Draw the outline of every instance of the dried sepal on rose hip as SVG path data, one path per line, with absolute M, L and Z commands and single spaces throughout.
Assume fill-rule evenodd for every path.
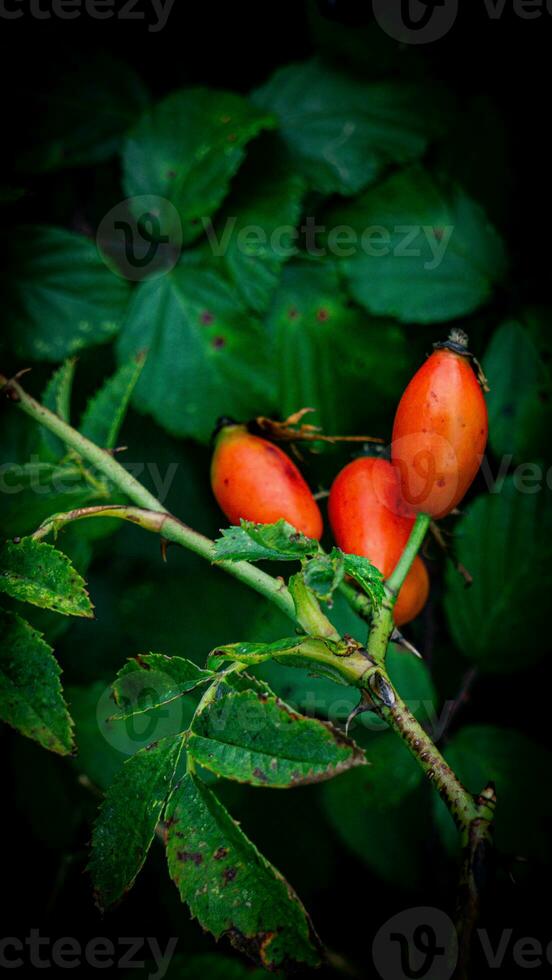
M 248 431 L 245 425 L 230 423 L 221 426 L 216 436 L 215 447 L 211 465 L 211 484 L 214 495 L 221 509 L 232 524 L 239 524 L 241 519 L 263 524 L 270 524 L 283 519 L 308 537 L 320 540 L 323 530 L 323 523 L 320 510 L 308 485 L 297 467 L 283 450 L 269 441 Z
M 445 517 L 460 503 L 476 476 L 484 455 L 488 432 L 488 413 L 483 391 L 472 365 L 472 355 L 468 352 L 468 337 L 462 330 L 452 330 L 448 340 L 435 346 L 435 350 L 410 381 L 400 401 L 395 418 L 392 439 L 392 462 L 398 474 L 403 498 L 417 513 L 425 513 L 435 518 Z

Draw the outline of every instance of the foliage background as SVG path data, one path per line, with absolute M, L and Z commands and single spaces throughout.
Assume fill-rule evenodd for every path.
M 546 782 L 547 599 L 550 588 L 550 487 L 521 494 L 519 465 L 550 466 L 550 340 L 547 327 L 549 233 L 543 126 L 549 24 L 464 13 L 449 38 L 421 50 L 401 49 L 348 4 L 299 4 L 226 11 L 214 4 L 192 12 L 173 10 L 166 31 L 151 35 L 140 23 L 6 23 L 3 71 L 18 69 L 17 91 L 10 85 L 3 233 L 5 294 L 2 360 L 5 373 L 31 365 L 30 390 L 43 393 L 55 364 L 78 352 L 73 412 L 77 420 L 96 388 L 136 351 L 150 345 L 153 328 L 173 346 L 154 344 L 119 441 L 129 446 L 126 461 L 176 471 L 166 505 L 187 522 L 213 537 L 222 522 L 208 489 L 209 434 L 217 414 L 283 414 L 311 403 L 327 431 L 367 432 L 388 438 L 401 386 L 451 320 L 460 318 L 490 379 L 491 436 L 488 463 L 494 476 L 507 457 L 509 481 L 493 495 L 481 476 L 455 529 L 458 553 L 477 581 L 470 592 L 431 547 L 432 602 L 410 633 L 426 655 L 433 679 L 400 657 L 397 668 L 404 695 L 453 700 L 474 663 L 479 675 L 447 735 L 448 750 L 472 790 L 494 773 L 504 800 L 498 833 L 501 857 L 485 924 L 549 940 L 535 897 L 547 881 L 549 794 Z M 97 724 L 97 703 L 125 658 L 149 648 L 199 661 L 218 643 L 282 635 L 282 627 L 261 600 L 188 554 L 171 549 L 166 566 L 148 535 L 127 527 L 109 535 L 67 532 L 63 545 L 87 573 L 98 619 L 64 628 L 54 616 L 35 618 L 56 648 L 77 733 L 78 757 L 61 761 L 3 727 L 4 784 L 12 802 L 3 845 L 6 861 L 18 839 L 18 867 L 6 915 L 6 934 L 25 935 L 32 925 L 53 936 L 179 935 L 182 958 L 213 952 L 213 945 L 187 917 L 155 851 L 128 900 L 103 923 L 93 906 L 84 867 L 91 819 L 98 802 L 89 784 L 104 789 L 124 757 L 124 735 L 103 736 Z M 291 136 L 283 151 L 279 131 L 244 129 L 244 161 L 228 173 L 229 197 L 201 201 L 199 191 L 178 206 L 193 220 L 203 213 L 240 215 L 268 227 L 313 213 L 331 222 L 372 223 L 449 220 L 463 237 L 460 252 L 429 276 L 392 257 L 383 271 L 341 262 L 293 259 L 284 269 L 271 258 L 213 260 L 195 224 L 185 227 L 187 255 L 178 271 L 151 284 L 130 286 L 98 260 L 93 238 L 101 219 L 125 194 L 143 193 L 124 133 L 151 104 L 188 85 L 229 90 L 245 97 L 274 77 L 264 97 L 280 113 L 315 91 L 332 124 L 358 111 L 361 131 L 368 86 L 382 82 L 397 85 L 400 153 L 377 153 L 368 170 L 366 143 L 347 164 L 350 180 L 326 164 L 314 134 L 304 133 L 303 156 Z M 374 934 L 389 914 L 414 905 L 451 903 L 455 869 L 446 847 L 450 827 L 398 746 L 358 729 L 377 762 L 372 773 L 353 772 L 331 784 L 278 794 L 225 784 L 219 790 L 259 847 L 292 881 L 329 946 L 367 970 L 366 920 Z M 64 509 L 47 494 L 1 494 L 0 534 L 5 537 L 31 530 L 48 511 Z M 24 419 L 2 407 L 3 463 L 27 463 L 32 453 L 53 451 Z M 311 457 L 304 468 L 313 487 L 326 487 L 347 457 L 347 450 Z M 278 667 L 270 682 L 290 700 L 303 701 L 312 683 Z M 313 57 L 325 58 L 323 69 L 301 69 L 295 78 L 284 66 Z M 175 961 L 173 976 L 200 975 L 207 964 Z M 151 162 L 159 139 L 145 133 L 145 158 Z M 203 308 L 214 316 L 198 333 L 194 319 Z M 184 319 L 188 343 L 172 356 Z M 213 154 L 214 187 L 225 184 Z M 452 297 L 439 278 L 461 283 Z

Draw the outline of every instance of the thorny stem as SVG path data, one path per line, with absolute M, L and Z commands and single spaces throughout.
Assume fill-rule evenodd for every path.
M 493 787 L 489 787 L 478 797 L 473 797 L 463 786 L 393 686 L 385 669 L 386 651 L 394 629 L 393 610 L 396 598 L 428 530 L 430 518 L 422 513 L 417 518 L 402 556 L 386 584 L 386 597 L 381 608 L 373 616 L 368 642 L 365 674 L 357 673 L 356 683 L 363 691 L 364 698 L 406 744 L 445 802 L 461 833 L 464 849 L 464 858 L 459 899 L 461 950 L 461 976 L 465 974 L 469 951 L 469 942 L 478 911 L 483 857 L 489 845 L 495 799 Z M 212 562 L 214 558 L 214 543 L 177 519 L 110 454 L 97 446 L 27 394 L 19 384 L 0 375 L 0 389 L 28 415 L 43 425 L 94 466 L 138 506 L 81 508 L 64 515 L 56 515 L 44 523 L 34 535 L 39 538 L 73 520 L 95 516 L 121 517 L 157 533 Z M 302 614 L 300 601 L 296 605 L 290 592 L 282 581 L 264 573 L 248 562 L 218 562 L 220 567 L 273 602 L 294 621 L 314 635 L 339 637 L 318 605 L 309 604 L 307 622 Z M 335 657 L 336 669 L 342 663 L 342 675 L 349 684 L 352 680 L 346 657 Z M 366 616 L 366 602 L 358 600 L 357 610 Z

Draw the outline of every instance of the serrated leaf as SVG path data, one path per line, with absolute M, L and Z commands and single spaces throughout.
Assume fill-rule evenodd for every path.
M 180 263 L 170 273 L 155 281 L 138 284 L 118 344 L 118 359 L 123 362 L 142 351 L 152 350 L 135 389 L 133 403 L 140 411 L 150 413 L 160 425 L 176 436 L 189 436 L 207 442 L 219 416 L 227 415 L 245 419 L 272 405 L 272 384 L 268 361 L 267 341 L 257 321 L 248 313 L 235 289 L 213 268 L 193 256 Z
M 493 823 L 493 834 L 497 849 L 512 856 L 550 862 L 552 858 L 549 829 L 552 816 L 552 808 L 548 794 L 537 791 L 543 772 L 549 772 L 552 761 L 551 753 L 538 743 L 519 732 L 489 725 L 473 725 L 460 729 L 452 738 L 444 753 L 447 761 L 470 792 L 480 793 L 490 781 L 495 783 L 497 798 L 496 814 Z M 435 796 L 434 805 L 439 831 L 450 850 L 457 850 L 458 836 L 448 811 L 439 798 Z
M 316 59 L 279 68 L 267 83 L 253 94 L 254 103 L 275 113 L 280 123 L 279 131 L 295 168 L 307 178 L 313 188 L 324 193 L 354 194 L 377 179 L 390 164 L 404 164 L 422 156 L 431 140 L 443 130 L 445 120 L 443 98 L 436 104 L 434 87 L 391 82 L 367 83 L 353 78 Z M 432 113 L 427 111 L 428 100 L 432 106 Z
M 473 586 L 467 589 L 454 567 L 447 567 L 445 605 L 451 635 L 461 652 L 485 671 L 506 673 L 527 667 L 545 653 L 545 644 L 527 641 L 527 610 L 531 608 L 531 632 L 534 637 L 545 636 L 548 628 L 550 589 L 552 585 L 552 547 L 550 543 L 552 524 L 552 508 L 548 492 L 523 492 L 514 477 L 506 480 L 497 492 L 477 498 L 468 508 L 456 528 L 455 551 L 459 561 L 468 569 L 473 578 Z
M 342 582 L 345 574 L 344 560 L 344 554 L 335 547 L 330 554 L 318 556 L 309 560 L 304 564 L 302 572 L 305 583 L 310 590 L 320 599 L 326 601 L 330 600 L 334 592 Z
M 96 896 L 100 907 L 105 908 L 120 899 L 131 887 L 145 860 L 169 793 L 183 743 L 182 735 L 171 735 L 139 751 L 126 761 L 107 793 L 94 826 L 91 855 L 88 868 L 92 876 Z
M 118 331 L 124 315 L 129 296 L 129 285 L 127 281 L 113 274 L 102 261 L 94 243 L 83 236 L 55 227 L 30 226 L 18 230 L 10 244 L 11 263 L 7 280 L 8 285 L 5 312 L 8 342 L 18 356 L 37 360 L 58 361 L 80 350 L 112 339 Z
M 140 356 L 132 359 L 129 363 L 122 365 L 116 373 L 106 381 L 103 385 L 89 401 L 81 421 L 80 430 L 83 435 L 102 448 L 110 449 L 114 448 L 134 390 L 144 366 L 144 357 Z
M 379 608 L 383 601 L 385 594 L 383 577 L 380 571 L 367 559 L 361 556 L 349 554 L 343 554 L 344 569 L 345 573 L 355 580 L 369 597 L 374 609 Z
M 505 274 L 507 263 L 503 244 L 481 207 L 459 188 L 436 179 L 419 167 L 400 172 L 366 193 L 352 205 L 338 207 L 327 216 L 326 226 L 346 225 L 356 235 L 351 256 L 340 259 L 352 296 L 374 315 L 392 316 L 403 322 L 432 323 L 449 320 L 472 313 L 489 298 L 495 285 Z
M 330 640 L 305 636 L 278 640 L 271 643 L 253 642 L 241 642 L 218 647 L 209 654 L 208 663 L 215 670 L 227 660 L 251 666 L 257 665 L 272 660 L 285 666 L 309 670 L 309 676 L 329 678 L 337 684 L 349 686 L 348 681 L 344 679 L 339 660 L 343 661 L 346 657 L 342 645 Z M 232 687 L 237 687 L 236 683 L 243 674 L 228 676 L 227 681 Z M 265 693 L 274 694 L 268 688 Z
M 489 420 L 489 443 L 494 452 L 499 456 L 510 454 L 517 458 L 522 457 L 531 459 L 533 430 L 537 427 L 531 424 L 530 412 L 534 405 L 540 417 L 543 436 L 548 434 L 551 413 L 547 409 L 547 399 L 539 398 L 541 391 L 550 390 L 550 383 L 544 363 L 529 331 L 521 322 L 509 321 L 500 326 L 494 333 L 483 359 L 484 370 L 489 381 L 490 391 L 487 396 Z
M 172 701 L 212 678 L 212 671 L 200 668 L 190 661 L 180 657 L 169 657 L 160 654 L 150 653 L 128 661 L 118 673 L 112 686 L 114 699 L 118 709 L 115 713 L 118 718 L 128 718 L 135 714 L 144 712 Z
M 291 888 L 276 870 L 257 850 L 212 792 L 193 775 L 187 774 L 171 796 L 166 811 L 166 842 L 169 870 L 183 901 L 187 902 L 194 917 L 218 939 L 225 936 L 241 951 L 247 954 L 266 969 L 275 970 L 299 963 L 315 967 L 320 961 L 319 943 L 304 908 Z
M 250 152 L 247 160 L 234 181 L 230 195 L 214 229 L 208 231 L 209 242 L 216 255 L 220 254 L 237 289 L 248 307 L 258 313 L 265 312 L 278 283 L 282 263 L 297 249 L 293 230 L 299 222 L 305 185 L 302 178 L 291 171 L 275 140 L 262 139 Z
M 62 692 L 60 680 L 61 670 L 50 647 L 39 633 L 19 616 L 0 609 L 0 633 L 2 640 L 0 647 L 0 716 L 2 720 L 47 749 L 62 755 L 70 754 L 73 749 L 72 722 Z
M 70 423 L 70 409 L 71 395 L 76 363 L 75 358 L 69 358 L 54 372 L 43 393 L 41 403 L 65 421 Z M 66 454 L 67 448 L 63 442 L 46 428 L 41 425 L 40 430 L 40 437 L 49 457 L 57 460 Z
M 303 558 L 316 553 L 319 547 L 318 542 L 305 536 L 284 520 L 264 525 L 242 520 L 240 526 L 233 526 L 227 529 L 222 529 L 222 537 L 215 541 L 215 561 L 235 561 L 246 560 L 251 561 L 268 560 L 287 561 Z
M 63 553 L 50 544 L 29 538 L 23 538 L 19 543 L 5 542 L 0 551 L 0 590 L 14 598 L 67 615 L 93 618 L 93 608 L 83 580 Z
M 124 189 L 129 197 L 146 195 L 155 196 L 159 219 L 164 234 L 174 233 L 174 220 L 169 211 L 165 212 L 159 198 L 165 199 L 177 211 L 182 227 L 183 242 L 188 243 L 202 232 L 201 218 L 208 218 L 219 207 L 227 192 L 230 181 L 244 158 L 244 146 L 262 129 L 273 125 L 273 119 L 237 94 L 200 88 L 193 88 L 172 93 L 145 113 L 129 134 L 123 152 Z
M 187 750 L 198 763 L 221 776 L 254 785 L 281 788 L 325 780 L 366 761 L 363 754 L 354 743 L 328 723 L 302 717 L 276 698 L 251 691 L 246 691 L 210 700 L 195 717 L 187 741 Z

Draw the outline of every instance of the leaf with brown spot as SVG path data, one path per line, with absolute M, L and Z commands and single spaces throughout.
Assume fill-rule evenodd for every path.
M 367 763 L 363 751 L 350 739 L 329 723 L 302 716 L 274 696 L 265 696 L 262 700 L 254 691 L 247 690 L 233 693 L 209 702 L 195 715 L 187 741 L 188 752 L 199 764 L 223 777 L 264 787 L 282 788 L 327 780 L 353 767 Z
M 235 946 L 269 971 L 300 965 L 317 966 L 320 961 L 320 944 L 306 912 L 294 891 L 278 872 L 258 851 L 208 787 L 189 772 L 174 790 L 167 805 L 168 828 L 166 845 L 169 870 L 183 901 L 187 902 L 194 917 L 218 939 L 224 935 Z M 190 852 L 202 856 L 202 862 L 181 862 L 177 857 L 183 846 Z

